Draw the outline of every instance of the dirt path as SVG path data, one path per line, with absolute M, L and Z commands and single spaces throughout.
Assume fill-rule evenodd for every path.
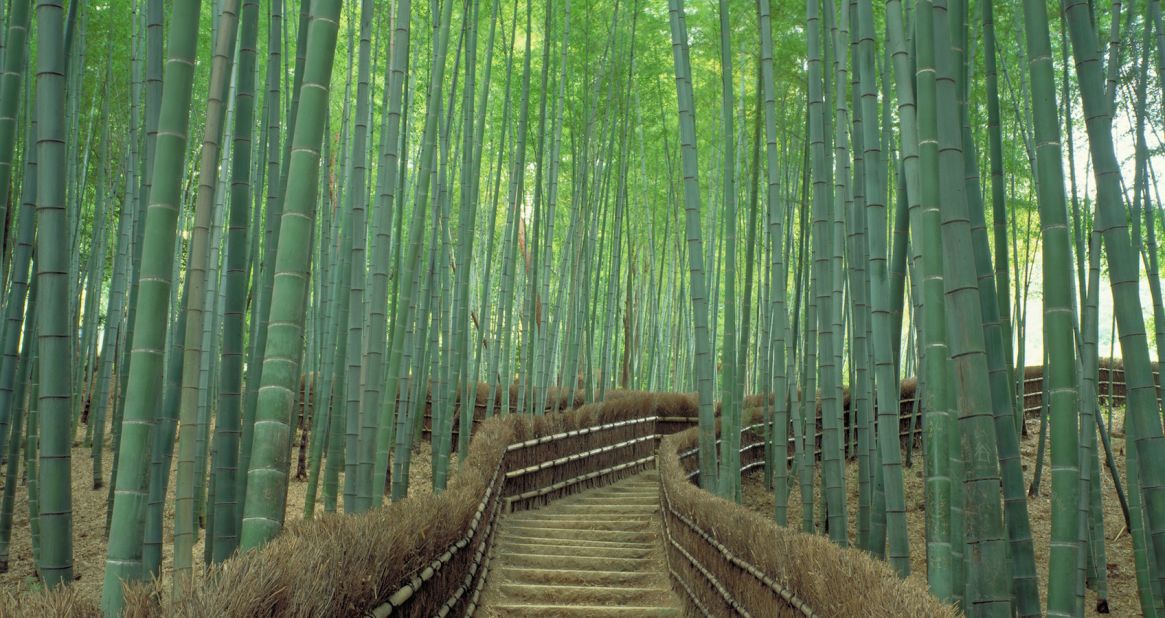
M 539 509 L 507 515 L 501 520 L 483 600 L 483 616 L 629 616 L 681 616 L 679 600 L 669 588 L 661 545 L 657 472 L 652 470 L 603 488 L 590 490 Z

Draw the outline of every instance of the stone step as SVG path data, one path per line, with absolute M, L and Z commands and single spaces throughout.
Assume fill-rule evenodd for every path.
M 654 481 L 649 483 L 623 484 L 618 484 L 590 490 L 583 493 L 590 494 L 597 494 L 601 495 L 608 494 L 647 494 L 658 495 L 659 491 L 658 481 Z
M 577 585 L 644 587 L 658 582 L 662 576 L 653 572 L 565 569 L 542 569 L 507 567 L 497 569 L 502 581 L 514 583 L 552 585 L 557 583 L 568 582 Z
M 507 601 L 588 605 L 592 606 L 609 604 L 616 605 L 649 606 L 668 602 L 670 590 L 660 587 L 623 587 L 559 585 L 518 584 L 504 583 L 499 585 L 498 590 Z
M 599 504 L 603 503 L 620 504 L 654 504 L 659 502 L 659 496 L 658 492 L 648 493 L 617 492 L 613 493 L 594 494 L 588 493 L 565 497 L 539 509 L 553 511 L 564 505 L 575 504 Z
M 551 506 L 549 510 L 555 510 L 563 506 L 574 505 L 603 506 L 611 505 L 620 506 L 632 506 L 636 505 L 645 506 L 659 505 L 659 494 L 645 495 L 614 495 L 610 494 L 600 495 L 583 494 L 561 500 Z
M 498 542 L 509 542 L 533 544 L 547 544 L 589 547 L 636 548 L 650 548 L 655 546 L 654 542 L 649 540 L 635 541 L 614 541 L 598 540 L 587 538 L 567 538 L 541 535 L 535 532 L 518 533 L 508 530 L 503 530 L 498 538 Z
M 588 518 L 579 516 L 575 514 L 547 514 L 545 515 L 532 515 L 512 516 L 507 518 L 507 524 L 524 527 L 544 527 L 569 528 L 583 530 L 603 530 L 624 531 L 648 528 L 650 520 L 642 516 Z
M 499 617 L 577 618 L 663 618 L 678 617 L 683 614 L 678 607 L 656 606 L 604 606 L 529 604 L 499 604 L 487 609 L 487 615 Z
M 584 503 L 561 503 L 553 506 L 553 513 L 572 514 L 583 516 L 591 515 L 596 516 L 654 516 L 659 510 L 659 503 L 649 504 L 630 504 L 596 503 L 592 504 Z
M 505 530 L 531 536 L 539 536 L 547 538 L 583 538 L 591 540 L 596 540 L 630 542 L 641 542 L 650 541 L 653 537 L 648 531 L 589 530 L 582 530 L 559 526 L 507 526 Z
M 522 568 L 589 570 L 626 570 L 630 571 L 653 570 L 657 567 L 649 558 L 614 558 L 610 557 L 545 555 L 536 553 L 521 553 L 512 552 L 504 554 L 499 554 L 500 560 L 499 565 Z
M 506 541 L 498 544 L 498 551 L 503 555 L 513 552 L 517 553 L 534 554 L 549 556 L 584 556 L 622 558 L 646 558 L 653 549 L 649 546 L 637 548 L 633 547 L 614 547 L 565 545 L 541 543 L 518 543 L 511 541 Z
M 487 617 L 640 618 L 675 617 L 684 615 L 679 600 L 670 590 L 666 569 L 659 555 L 659 497 L 658 474 L 652 470 L 604 487 L 591 489 L 561 499 L 537 509 L 504 515 L 492 549 L 493 565 L 478 614 Z

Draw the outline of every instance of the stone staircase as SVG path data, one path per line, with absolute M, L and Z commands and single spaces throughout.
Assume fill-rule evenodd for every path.
M 509 616 L 568 617 L 651 617 L 683 615 L 679 600 L 670 590 L 660 537 L 658 476 L 654 469 L 607 486 L 586 491 L 538 509 L 502 516 L 493 549 L 493 556 L 479 615 L 494 617 Z

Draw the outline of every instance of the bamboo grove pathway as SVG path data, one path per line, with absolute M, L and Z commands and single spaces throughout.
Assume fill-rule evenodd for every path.
M 670 589 L 661 540 L 658 474 L 650 470 L 604 487 L 592 489 L 554 502 L 539 509 L 508 514 L 501 518 L 483 598 L 482 616 L 635 617 L 682 616 L 680 601 Z

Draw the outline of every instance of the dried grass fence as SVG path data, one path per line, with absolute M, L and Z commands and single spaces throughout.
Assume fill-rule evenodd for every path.
M 415 496 L 356 517 L 328 514 L 311 521 L 294 523 L 264 548 L 240 555 L 209 571 L 182 601 L 171 601 L 168 589 L 156 583 L 129 586 L 127 616 L 146 618 L 161 616 L 437 616 L 473 614 L 488 568 L 488 558 L 498 514 L 506 509 L 524 510 L 591 487 L 610 483 L 655 464 L 659 469 L 671 576 L 695 614 L 771 615 L 774 607 L 786 615 L 955 615 L 952 609 L 929 597 L 921 580 L 898 581 L 888 566 L 854 550 L 843 550 L 823 538 L 780 528 L 766 518 L 700 490 L 688 480 L 694 476 L 697 405 L 692 394 L 611 392 L 607 400 L 558 414 L 483 418 L 488 391 L 479 388 L 475 404 L 475 435 L 467 457 L 443 494 Z M 32 593 L 0 599 L 0 616 L 98 616 L 95 602 L 66 590 Z M 742 468 L 764 466 L 763 425 L 752 415 L 742 435 Z M 1121 405 L 1124 397 L 1123 368 L 1105 361 L 1100 372 L 1100 396 Z M 1042 400 L 1042 372 L 1038 366 L 1025 370 L 1024 411 L 1039 412 Z M 902 438 L 910 436 L 915 387 L 909 380 L 903 384 L 900 403 Z M 560 391 L 549 397 L 548 411 L 564 408 L 570 391 Z M 759 406 L 763 399 L 749 396 L 745 407 Z M 834 585 L 846 580 L 848 593 Z
M 888 565 L 856 549 L 841 548 L 824 537 L 794 531 L 746 508 L 710 494 L 689 482 L 697 463 L 690 454 L 699 436 L 694 429 L 663 438 L 657 457 L 668 569 L 674 585 L 691 615 L 716 616 L 958 616 L 956 610 L 928 593 L 925 583 L 917 577 L 900 580 Z M 742 432 L 742 468 L 763 465 L 763 426 L 755 412 Z
M 917 382 L 913 377 L 902 381 L 899 399 L 899 436 L 903 446 L 913 436 L 916 446 L 920 446 L 922 437 L 922 418 L 919 412 L 921 404 L 917 399 L 921 394 L 917 388 Z M 1098 374 L 1098 397 L 1103 401 L 1110 401 L 1116 406 L 1124 406 L 1126 398 L 1126 391 L 1124 371 L 1121 359 L 1101 359 Z M 1027 366 L 1024 371 L 1023 388 L 1023 409 L 1026 417 L 1039 418 L 1043 403 L 1043 366 Z M 848 389 L 843 389 L 843 415 L 841 428 L 847 449 L 853 444 L 856 437 L 850 414 L 850 399 Z M 822 443 L 822 423 L 818 406 L 814 440 L 815 454 L 819 456 Z M 745 408 L 759 406 L 763 400 L 758 396 L 752 396 L 745 399 Z M 788 453 L 791 461 L 794 451 L 793 431 L 788 430 Z M 660 431 L 661 434 L 673 433 L 691 426 L 678 422 L 668 431 Z M 1160 385 L 1160 376 L 1157 365 L 1153 364 L 1154 380 Z M 689 415 L 689 423 L 695 423 L 695 411 Z M 1159 389 L 1159 401 L 1162 394 Z M 676 397 L 688 397 L 683 394 Z
M 417 495 L 360 516 L 325 515 L 313 521 L 290 524 L 285 532 L 261 549 L 237 556 L 210 571 L 181 601 L 172 601 L 167 586 L 137 583 L 129 587 L 127 616 L 144 618 L 162 616 L 291 616 L 457 616 L 473 614 L 487 573 L 489 552 L 499 512 L 530 508 L 591 487 L 607 484 L 653 465 L 657 437 L 654 395 L 622 392 L 603 403 L 586 405 L 566 413 L 537 416 L 506 415 L 491 418 L 479 424 L 467 458 L 441 495 Z M 64 592 L 30 594 L 0 605 L 0 615 L 86 616 L 98 614 L 92 602 Z

